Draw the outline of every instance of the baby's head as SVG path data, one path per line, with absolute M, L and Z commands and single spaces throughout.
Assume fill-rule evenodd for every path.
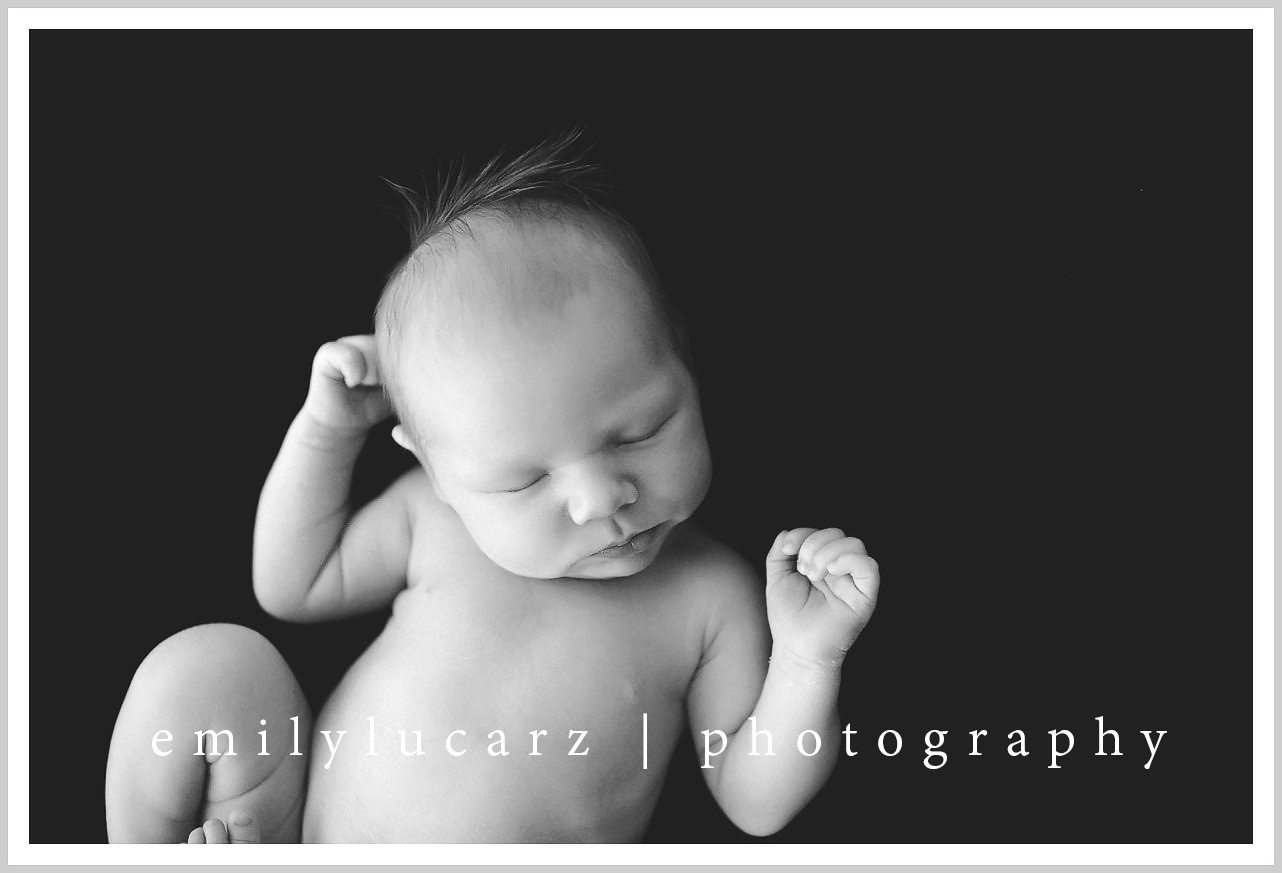
M 564 158 L 565 140 L 538 148 L 505 165 L 491 164 L 470 180 L 458 180 L 421 215 L 409 257 L 392 273 L 377 310 L 376 331 L 383 378 L 401 422 L 393 436 L 423 464 L 440 499 L 453 508 L 480 549 L 499 567 L 530 578 L 614 578 L 635 574 L 653 563 L 671 529 L 691 515 L 707 493 L 712 469 L 695 385 L 679 321 L 663 296 L 648 257 L 632 227 L 584 193 L 585 166 Z

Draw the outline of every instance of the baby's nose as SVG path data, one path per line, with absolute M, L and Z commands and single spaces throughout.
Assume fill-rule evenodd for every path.
M 596 520 L 613 516 L 619 509 L 635 502 L 638 496 L 638 491 L 634 483 L 625 476 L 599 471 L 581 478 L 568 498 L 568 512 L 574 523 L 581 526 Z

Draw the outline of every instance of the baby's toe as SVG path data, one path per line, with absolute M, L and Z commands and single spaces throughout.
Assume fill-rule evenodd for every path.
M 249 812 L 242 810 L 235 810 L 228 818 L 228 835 L 231 843 L 261 843 L 261 837 L 259 825 Z
M 206 844 L 228 844 L 228 836 L 226 827 L 222 821 L 218 819 L 213 819 L 205 822 L 203 828 Z
M 187 840 L 187 844 L 205 844 L 205 837 L 203 828 L 197 827 L 190 832 Z

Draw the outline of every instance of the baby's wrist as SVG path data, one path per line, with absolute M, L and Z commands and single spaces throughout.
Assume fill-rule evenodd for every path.
M 305 404 L 297 416 L 292 429 L 298 439 L 311 448 L 326 451 L 359 450 L 368 436 L 370 427 L 350 425 L 339 425 L 327 420 Z
M 784 678 L 806 685 L 816 685 L 840 682 L 841 672 L 845 657 L 845 653 L 838 650 L 823 654 L 799 652 L 791 647 L 776 642 L 772 648 L 769 671 L 778 673 Z

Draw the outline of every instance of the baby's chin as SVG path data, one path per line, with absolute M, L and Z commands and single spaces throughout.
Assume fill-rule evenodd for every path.
M 646 569 L 654 562 L 658 549 L 656 554 L 648 557 L 643 561 L 636 560 L 603 562 L 599 565 L 589 560 L 577 563 L 563 574 L 560 578 L 594 580 L 623 579 L 634 576 Z
M 560 579 L 598 580 L 624 579 L 637 575 L 649 567 L 658 556 L 659 549 L 655 548 L 650 554 L 624 559 L 608 559 L 592 556 L 576 562 L 559 572 L 553 571 L 549 572 L 516 574 L 550 581 Z

